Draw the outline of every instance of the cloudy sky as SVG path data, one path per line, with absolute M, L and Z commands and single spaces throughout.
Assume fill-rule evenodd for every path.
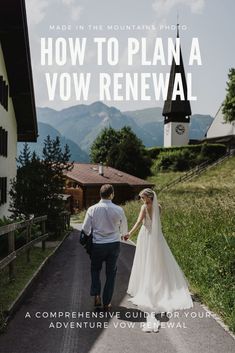
M 177 13 L 181 25 L 180 34 L 185 68 L 185 72 L 192 72 L 192 85 L 193 95 L 197 96 L 197 101 L 191 103 L 193 113 L 210 114 L 214 116 L 225 96 L 226 81 L 229 68 L 235 66 L 235 48 L 234 44 L 235 24 L 234 20 L 235 6 L 234 0 L 118 0 L 26 0 L 35 93 L 37 106 L 43 107 L 47 106 L 58 110 L 81 103 L 89 104 L 99 99 L 98 92 L 98 84 L 96 78 L 101 71 L 110 73 L 119 72 L 141 73 L 146 72 L 165 73 L 169 71 L 169 66 L 156 66 L 142 67 L 140 61 L 140 55 L 136 57 L 133 66 L 127 67 L 127 37 L 147 38 L 147 56 L 151 60 L 156 37 L 161 37 L 165 46 L 168 37 L 176 37 L 175 25 L 177 21 Z M 83 66 L 72 66 L 69 57 L 66 65 L 60 66 L 55 63 L 51 66 L 42 66 L 40 62 L 40 41 L 42 37 L 51 37 L 55 40 L 59 37 L 87 37 L 87 43 L 85 61 Z M 64 72 L 71 73 L 91 72 L 93 79 L 90 88 L 88 101 L 76 101 L 74 93 L 69 101 L 61 101 L 58 90 L 54 100 L 49 102 L 45 76 L 46 72 L 60 74 Z M 106 63 L 101 67 L 96 64 L 96 51 L 93 41 L 93 37 L 116 37 L 119 42 L 119 63 L 115 66 L 111 66 Z M 148 101 L 114 101 L 104 102 L 123 110 L 133 110 L 157 106 L 162 106 L 163 102 L 152 99 Z M 189 67 L 188 63 L 191 41 L 193 37 L 198 37 L 200 46 L 202 61 L 202 66 Z M 143 26 L 143 29 L 125 29 L 127 25 Z M 61 31 L 61 25 L 70 26 L 69 30 Z M 57 26 L 58 30 L 51 29 L 53 25 Z M 108 29 L 108 25 L 112 25 L 114 29 Z

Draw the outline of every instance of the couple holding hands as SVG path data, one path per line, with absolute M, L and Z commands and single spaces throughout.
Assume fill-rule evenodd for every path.
M 82 228 L 85 234 L 93 233 L 93 242 L 91 254 L 91 288 L 90 293 L 95 299 L 94 303 L 97 308 L 103 304 L 104 311 L 111 310 L 111 302 L 114 290 L 117 267 L 117 261 L 120 251 L 120 239 L 127 241 L 140 227 L 138 235 L 135 253 L 127 291 L 130 296 L 130 301 L 140 309 L 156 313 L 165 312 L 172 312 L 176 310 L 192 308 L 193 304 L 188 288 L 187 280 L 175 259 L 162 233 L 159 206 L 156 194 L 153 190 L 148 188 L 141 191 L 139 195 L 143 204 L 141 208 L 136 223 L 128 233 L 126 216 L 122 208 L 112 202 L 114 195 L 113 185 L 105 184 L 100 188 L 100 194 L 101 200 L 96 204 L 90 207 L 87 211 Z M 100 275 L 103 263 L 106 263 L 106 280 L 103 291 L 101 301 L 101 286 Z M 151 321 L 154 325 L 147 325 L 143 327 L 143 331 L 157 331 L 160 324 L 156 319 Z

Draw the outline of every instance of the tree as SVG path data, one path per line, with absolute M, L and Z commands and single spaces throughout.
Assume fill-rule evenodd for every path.
M 224 117 L 226 122 L 231 122 L 235 121 L 235 68 L 231 68 L 229 71 L 228 77 L 227 86 L 226 90 L 227 92 L 224 103 L 223 104 L 222 113 L 223 111 Z
M 97 163 L 101 162 L 110 166 L 139 177 L 144 178 L 150 174 L 151 160 L 148 156 L 144 146 L 142 142 L 132 131 L 130 127 L 124 127 L 120 130 L 116 131 L 112 128 L 108 128 L 104 129 L 94 142 L 91 148 L 91 157 L 93 162 Z
M 118 132 L 111 127 L 107 128 L 104 128 L 94 141 L 91 147 L 90 157 L 92 162 L 95 163 L 101 163 L 99 162 L 105 163 L 107 160 L 108 153 L 112 146 L 116 144 L 120 141 L 119 134 Z
M 23 151 L 22 152 L 17 160 L 18 163 L 22 166 L 28 165 L 27 164 L 27 162 L 28 164 L 31 158 L 31 153 L 29 145 L 26 142 L 23 147 Z
M 19 157 L 17 161 L 18 162 L 17 177 L 11 181 L 11 189 L 9 193 L 11 198 L 10 205 L 10 210 L 13 214 L 13 218 L 17 218 L 23 215 L 28 218 L 30 214 L 34 214 L 35 216 L 42 215 L 41 211 L 45 209 L 45 201 L 42 197 L 42 192 L 44 185 L 43 177 L 44 169 L 43 165 L 38 157 L 35 152 L 31 155 L 29 148 L 25 143 L 24 148 Z
M 10 210 L 15 218 L 23 214 L 27 217 L 31 214 L 37 216 L 44 215 L 48 216 L 47 224 L 49 229 L 53 231 L 60 222 L 59 213 L 64 210 L 64 207 L 62 197 L 65 180 L 64 172 L 73 168 L 73 163 L 69 163 L 70 153 L 67 144 L 62 152 L 59 138 L 57 137 L 53 140 L 48 135 L 44 142 L 43 157 L 41 161 L 34 151 L 32 156 L 27 145 L 26 144 L 18 159 L 18 165 L 17 176 L 12 182 L 12 187 L 10 191 L 11 201 Z
M 44 210 L 48 216 L 48 225 L 51 230 L 59 224 L 60 219 L 59 214 L 64 209 L 62 196 L 66 178 L 65 177 L 64 172 L 71 170 L 73 167 L 73 163 L 69 163 L 70 157 L 70 153 L 68 145 L 66 144 L 63 151 L 62 151 L 59 137 L 57 137 L 53 140 L 48 135 L 44 142 L 44 146 L 42 154 L 43 159 L 44 173 L 43 172 L 44 186 L 42 191 L 43 193 L 43 198 L 46 203 L 46 210 Z

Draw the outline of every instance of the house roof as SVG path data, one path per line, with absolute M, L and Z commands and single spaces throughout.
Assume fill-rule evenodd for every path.
M 184 68 L 182 55 L 181 48 L 180 49 L 180 60 L 179 65 L 176 65 L 176 63 L 174 58 L 173 56 L 170 74 L 168 90 L 167 94 L 167 98 L 164 104 L 162 115 L 166 117 L 167 116 L 173 116 L 177 117 L 177 121 L 179 121 L 179 118 L 183 116 L 190 116 L 191 114 L 191 109 L 189 100 L 187 100 L 187 85 L 186 81 Z M 176 99 L 177 100 L 172 100 L 174 86 L 176 73 L 180 73 L 182 81 L 185 100 L 181 100 L 179 96 L 177 94 Z M 177 29 L 177 38 L 179 38 L 178 26 Z
M 206 134 L 206 139 L 210 139 L 226 137 L 230 137 L 235 136 L 235 122 L 231 123 L 227 123 L 224 121 L 224 117 L 222 111 L 222 105 L 221 105 L 213 121 Z
M 4 57 L 8 78 L 10 90 L 10 95 L 12 99 L 17 123 L 18 141 L 36 141 L 38 132 L 37 127 L 36 113 L 34 96 L 33 83 L 31 64 L 29 42 L 25 4 L 25 0 L 1 0 L 0 21 L 0 41 Z
M 151 187 L 155 185 L 144 180 L 116 169 L 107 166 L 103 166 L 103 175 L 99 175 L 99 165 L 95 164 L 90 164 L 74 163 L 74 167 L 72 171 L 68 171 L 65 173 L 67 177 L 75 181 L 84 186 L 89 185 L 102 185 L 107 183 L 115 185 L 127 185 L 134 186 Z

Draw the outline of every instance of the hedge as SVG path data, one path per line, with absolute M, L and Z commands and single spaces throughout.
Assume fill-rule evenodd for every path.
M 182 150 L 188 149 L 193 151 L 196 153 L 200 153 L 202 149 L 202 148 L 206 148 L 206 150 L 210 153 L 218 153 L 219 156 L 225 154 L 226 152 L 226 146 L 223 144 L 214 144 L 202 143 L 204 144 L 190 145 L 179 146 L 167 147 L 154 147 L 146 148 L 148 154 L 152 159 L 156 159 L 161 152 L 168 152 Z
M 200 145 L 192 145 L 176 147 L 164 148 L 152 148 L 148 150 L 149 154 L 153 157 L 155 154 L 155 160 L 153 163 L 152 172 L 168 170 L 177 171 L 183 171 L 188 170 L 204 162 L 212 162 L 222 156 L 226 153 L 226 146 L 221 144 L 209 144 L 205 143 Z

